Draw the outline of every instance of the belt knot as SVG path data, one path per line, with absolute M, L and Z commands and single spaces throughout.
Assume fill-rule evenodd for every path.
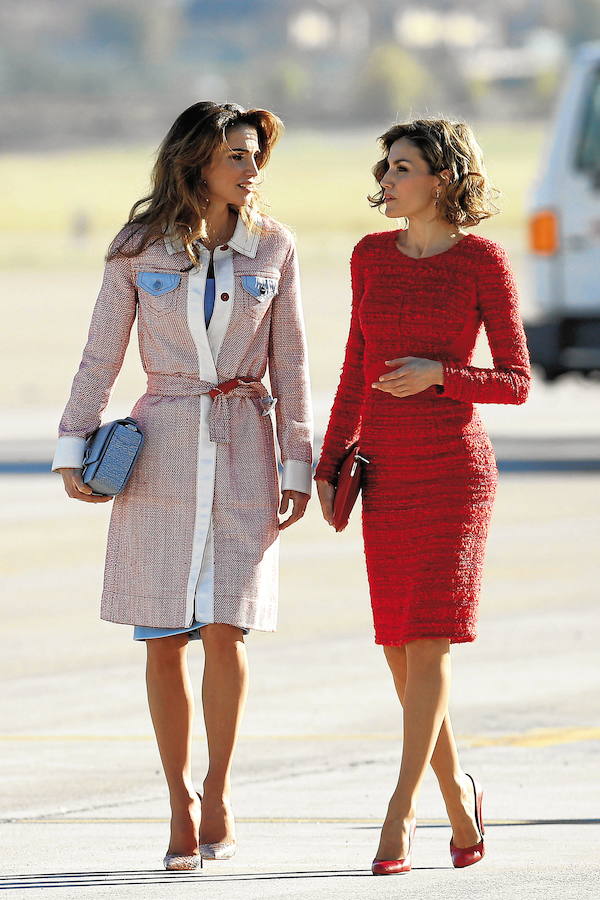
M 214 385 L 210 390 L 206 391 L 213 400 L 209 417 L 209 432 L 210 440 L 215 443 L 231 443 L 230 412 L 228 400 L 230 394 L 258 400 L 259 409 L 262 416 L 267 415 L 274 406 L 277 400 L 270 395 L 262 383 L 251 378 L 237 377 Z
M 277 402 L 277 398 L 273 398 L 262 383 L 251 377 L 240 376 L 215 384 L 192 376 L 168 375 L 161 373 L 148 373 L 148 393 L 171 396 L 187 396 L 207 394 L 213 399 L 209 415 L 209 436 L 212 443 L 230 443 L 231 439 L 229 396 L 233 395 L 250 398 L 254 401 L 262 416 L 268 415 Z

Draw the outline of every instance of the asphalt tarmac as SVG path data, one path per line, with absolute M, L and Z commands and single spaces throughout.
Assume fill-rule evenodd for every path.
M 13 897 L 92 898 L 345 898 L 473 898 L 575 900 L 600 897 L 600 738 L 599 593 L 600 473 L 595 466 L 541 465 L 502 468 L 488 547 L 477 641 L 454 647 L 451 711 L 464 767 L 483 782 L 486 852 L 483 862 L 466 870 L 453 870 L 448 851 L 450 830 L 434 776 L 428 772 L 420 798 L 412 871 L 406 875 L 374 879 L 369 868 L 401 755 L 401 713 L 380 648 L 374 646 L 357 507 L 348 531 L 336 536 L 321 520 L 315 499 L 303 521 L 282 536 L 280 622 L 277 634 L 250 634 L 251 691 L 235 763 L 233 796 L 239 847 L 231 862 L 206 862 L 202 873 L 166 873 L 161 865 L 168 838 L 168 802 L 145 699 L 143 646 L 133 642 L 130 628 L 99 621 L 98 610 L 109 504 L 96 506 L 69 501 L 56 474 L 0 474 L 3 584 L 0 725 L 0 890 Z M 500 409 L 493 420 L 498 447 L 536 445 L 536 453 L 515 453 L 514 459 L 550 460 L 597 459 L 597 430 L 586 399 L 558 399 L 553 408 L 531 406 L 529 431 Z M 207 760 L 200 709 L 196 710 L 195 773 L 200 786 Z M 188 648 L 193 680 L 199 694 L 203 650 L 196 642 Z

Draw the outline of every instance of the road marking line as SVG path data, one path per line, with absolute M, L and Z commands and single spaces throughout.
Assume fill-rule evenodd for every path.
M 471 747 L 501 746 L 532 747 L 556 746 L 561 744 L 600 740 L 600 727 L 571 727 L 556 729 L 537 729 L 532 731 L 506 735 L 466 735 L 458 736 L 459 743 Z M 399 733 L 377 732 L 369 733 L 336 733 L 241 735 L 239 740 L 254 742 L 313 742 L 318 743 L 337 742 L 380 741 L 401 742 L 403 736 Z M 152 734 L 130 735 L 106 734 L 102 735 L 68 734 L 49 735 L 6 734 L 0 736 L 0 742 L 143 742 L 156 740 Z M 205 735 L 199 734 L 194 738 L 201 741 L 205 739 Z
M 492 737 L 465 737 L 471 747 L 498 746 L 541 747 L 595 740 L 600 740 L 600 728 L 589 727 L 585 728 L 539 729 L 521 734 Z

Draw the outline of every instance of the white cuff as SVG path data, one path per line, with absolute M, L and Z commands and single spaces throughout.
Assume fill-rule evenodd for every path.
M 312 468 L 310 464 L 305 462 L 294 460 L 286 460 L 283 464 L 283 470 L 281 490 L 296 490 L 310 495 L 312 487 Z
M 66 435 L 58 438 L 58 439 L 52 463 L 52 471 L 62 468 L 82 468 L 86 442 L 85 438 L 70 436 Z

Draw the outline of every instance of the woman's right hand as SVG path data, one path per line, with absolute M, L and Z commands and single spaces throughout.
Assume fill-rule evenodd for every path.
M 113 499 L 113 496 L 95 495 L 89 486 L 82 481 L 81 472 L 81 468 L 69 468 L 63 467 L 56 470 L 62 475 L 64 486 L 67 494 L 71 498 L 93 503 L 99 502 L 102 503 Z
M 336 489 L 334 485 L 324 480 L 318 479 L 316 481 L 318 494 L 324 519 L 331 525 L 333 526 L 333 509 L 335 493 Z

